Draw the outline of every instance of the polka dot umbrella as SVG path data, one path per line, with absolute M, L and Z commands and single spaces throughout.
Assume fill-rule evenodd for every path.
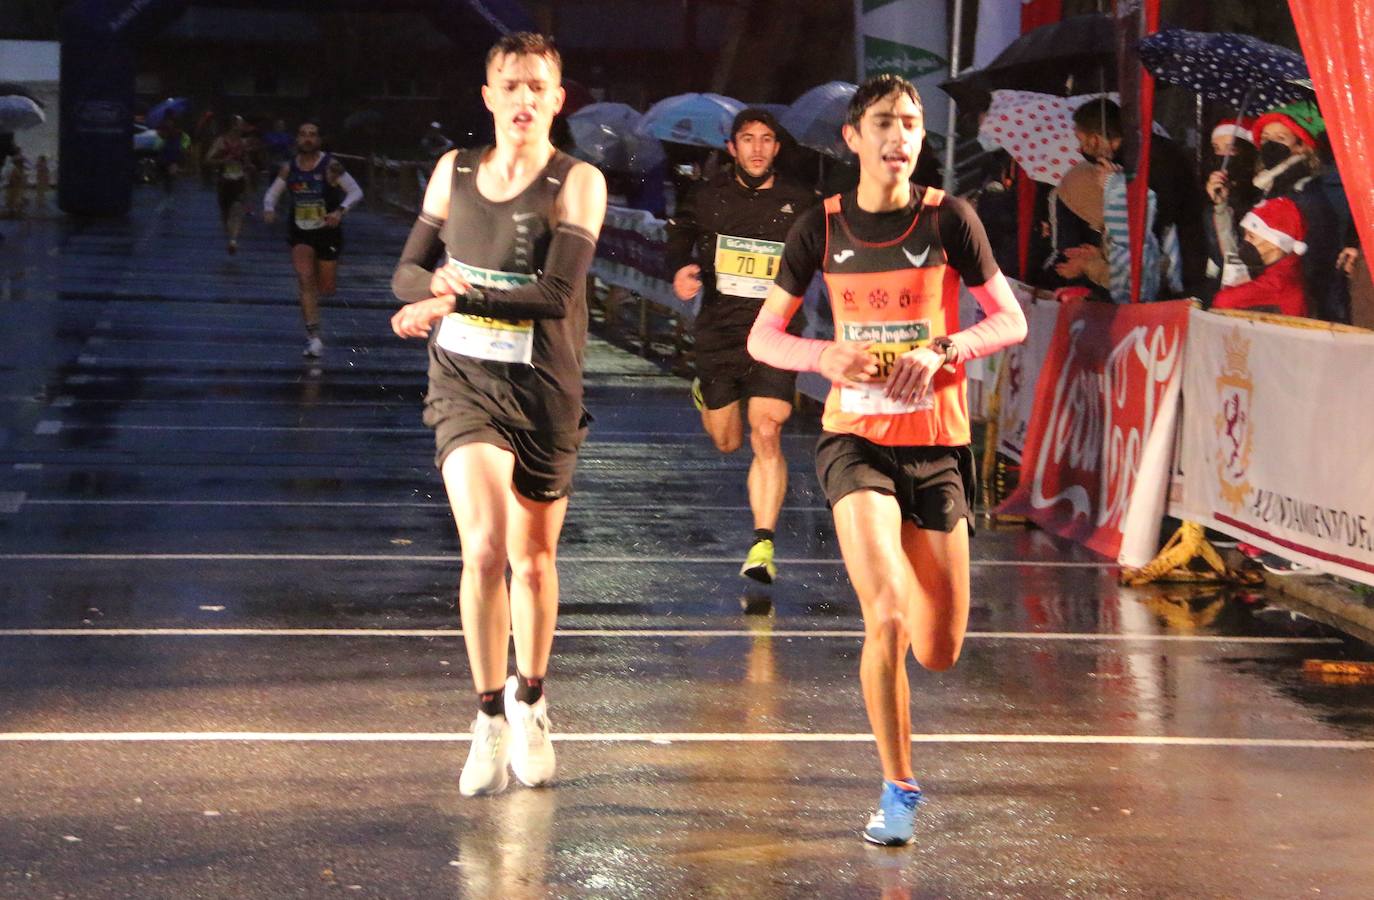
M 1068 171 L 1083 161 L 1074 130 L 1073 115 L 1079 107 L 1104 97 L 1115 102 L 1119 99 L 1117 93 L 1083 95 L 1067 97 L 1018 90 L 996 90 L 980 127 L 979 140 L 985 149 L 999 148 L 1007 151 L 1033 180 L 1056 186 Z M 1155 124 L 1156 133 L 1164 134 L 1163 129 Z
M 1312 98 L 1313 92 L 1305 59 L 1295 51 L 1267 43 L 1251 36 L 1232 33 L 1207 33 L 1176 29 L 1166 29 L 1144 38 L 1140 44 L 1140 56 L 1145 68 L 1159 80 L 1187 88 L 1207 98 L 1227 103 L 1244 115 L 1260 113 L 1288 102 Z

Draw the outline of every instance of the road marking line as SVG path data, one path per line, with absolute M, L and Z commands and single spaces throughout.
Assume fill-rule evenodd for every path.
M 149 553 L 8 553 L 0 555 L 0 560 L 27 561 L 268 561 L 302 562 L 462 562 L 458 554 L 271 554 Z M 572 563 L 622 564 L 719 564 L 738 565 L 737 557 L 672 557 L 620 556 L 588 557 L 560 556 L 558 561 Z M 1011 567 L 1116 570 L 1118 566 L 1108 563 L 1059 561 L 972 560 L 971 567 Z M 841 559 L 793 558 L 778 558 L 778 564 L 838 566 L 844 564 Z
M 293 743 L 468 743 L 471 735 L 458 732 L 147 732 L 0 732 L 0 742 L 11 743 L 270 742 Z M 912 735 L 913 744 L 1010 744 L 1128 746 L 1270 749 L 1374 750 L 1374 740 L 1200 737 L 1129 735 L 933 733 Z M 554 733 L 552 740 L 567 743 L 844 743 L 872 743 L 872 735 L 861 733 Z
M 463 634 L 461 629 L 283 628 L 226 628 L 0 628 L 0 637 L 285 637 L 397 638 L 460 638 Z M 973 631 L 966 634 L 968 640 L 1065 641 L 1084 642 L 1154 642 L 1297 645 L 1343 643 L 1341 638 L 1146 634 L 1118 634 L 1110 633 Z M 563 638 L 749 638 L 860 639 L 865 634 L 860 630 L 783 629 L 763 630 L 735 629 L 558 629 L 554 635 Z

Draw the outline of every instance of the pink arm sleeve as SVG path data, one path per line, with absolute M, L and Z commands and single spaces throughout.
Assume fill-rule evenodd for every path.
M 957 351 L 957 361 L 963 362 L 987 356 L 1025 339 L 1027 332 L 1027 324 L 1021 308 L 1004 276 L 1000 273 L 983 285 L 969 289 L 986 315 L 983 321 L 949 336 Z
M 797 337 L 786 332 L 786 326 L 792 315 L 783 316 L 769 311 L 766 307 L 761 309 L 748 337 L 747 351 L 756 359 L 775 368 L 797 371 L 819 371 L 821 353 L 831 344 L 827 341 Z

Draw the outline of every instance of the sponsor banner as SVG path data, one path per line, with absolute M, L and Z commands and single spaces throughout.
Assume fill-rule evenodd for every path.
M 1017 463 L 1021 462 L 1026 438 L 1030 424 L 1038 380 L 1052 341 L 1060 309 L 1060 302 L 1049 300 L 1036 301 L 1033 288 L 1023 283 L 1008 279 L 1026 317 L 1028 333 L 1025 341 L 1007 349 L 1001 356 L 1000 367 L 1007 371 L 1001 382 L 998 412 L 997 452 Z
M 1157 547 L 1167 488 L 1176 410 L 1182 376 L 1183 348 L 1189 321 L 1189 301 L 1120 305 L 1077 300 L 1063 303 L 1039 380 L 1023 455 L 1021 479 L 1014 494 L 997 510 L 1001 514 L 1025 515 L 1047 530 L 1073 540 L 1126 565 L 1139 566 L 1149 561 Z M 1138 477 L 1144 469 L 1160 472 L 1149 480 Z
M 670 283 L 661 277 L 665 264 L 666 222 L 644 211 L 608 206 L 591 271 L 594 276 L 609 284 L 626 289 L 661 304 L 690 315 L 694 307 L 677 300 Z
M 1170 512 L 1327 573 L 1374 585 L 1374 418 L 1370 414 L 1369 386 L 1374 384 L 1374 334 L 1288 326 L 1244 316 L 1193 311 L 1189 332 L 1184 390 L 1181 493 Z
M 940 151 L 944 144 L 943 130 L 947 127 L 949 98 L 937 85 L 949 77 L 949 39 L 946 0 L 855 0 L 857 68 L 860 81 L 875 74 L 892 73 L 905 77 L 917 86 L 923 103 L 928 142 L 933 150 Z

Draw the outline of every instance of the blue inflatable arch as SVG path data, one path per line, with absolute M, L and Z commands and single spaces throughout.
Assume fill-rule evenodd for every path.
M 58 198 L 61 209 L 70 214 L 97 217 L 126 215 L 131 203 L 134 160 L 131 142 L 137 47 L 174 21 L 190 4 L 189 0 L 79 0 L 68 5 L 61 20 L 60 176 Z M 517 0 L 388 0 L 387 10 L 421 10 L 429 14 L 437 29 L 467 43 L 475 26 L 496 33 L 535 29 L 534 23 Z M 288 7 L 334 11 L 351 9 L 375 11 L 378 5 L 372 0 L 278 0 L 260 5 L 277 9 Z

